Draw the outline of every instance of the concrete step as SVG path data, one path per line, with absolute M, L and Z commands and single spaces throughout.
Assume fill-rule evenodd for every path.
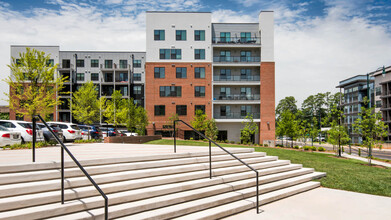
M 200 220 L 219 219 L 225 217 L 245 211 L 251 209 L 255 209 L 251 211 L 256 212 L 256 202 L 255 198 L 250 198 L 241 200 L 234 202 L 211 208 L 179 217 L 174 220 Z M 271 192 L 260 195 L 259 198 L 260 207 L 262 210 L 262 205 L 276 201 L 296 194 L 310 190 L 316 188 L 320 186 L 320 182 L 306 182 L 293 186 Z M 262 214 L 259 214 L 259 218 L 262 219 Z
M 146 218 L 161 219 L 171 218 L 229 202 L 245 198 L 251 196 L 252 192 L 255 194 L 255 187 L 245 188 L 238 192 L 233 191 L 232 185 L 235 185 L 237 189 L 241 186 L 245 187 L 248 185 L 234 182 L 216 185 L 210 187 L 206 187 L 162 196 L 158 196 L 147 199 L 140 200 L 132 202 L 127 202 L 122 199 L 117 205 L 112 204 L 117 199 L 113 196 L 109 195 L 109 201 L 110 205 L 109 210 L 109 218 L 115 218 L 128 215 L 128 219 L 142 219 Z M 280 180 L 272 175 L 265 176 L 260 178 L 260 189 L 260 193 L 265 193 L 309 181 L 318 176 L 313 174 L 303 174 L 313 170 L 304 168 L 299 171 L 289 171 L 280 175 Z M 92 201 L 88 201 L 83 199 L 80 203 L 85 205 L 90 210 L 68 215 L 64 215 L 52 219 L 101 219 L 104 215 L 104 211 L 101 207 L 97 209 L 91 209 Z M 61 214 L 61 212 L 55 211 L 55 213 Z M 67 210 L 71 207 L 66 207 Z M 255 179 L 253 181 L 255 185 Z
M 85 167 L 88 166 L 101 165 L 122 163 L 137 162 L 147 161 L 164 160 L 173 159 L 194 157 L 207 156 L 209 155 L 208 150 L 203 152 L 183 153 L 177 153 L 158 155 L 145 155 L 129 157 L 111 158 L 99 159 L 83 160 L 79 162 Z M 0 165 L 0 173 L 10 173 L 32 171 L 54 169 L 58 169 L 62 167 L 60 162 L 53 161 L 51 162 L 43 162 L 16 164 L 12 164 Z M 234 154 L 245 153 L 250 153 L 254 152 L 254 148 L 227 148 L 228 151 Z M 212 155 L 227 155 L 227 153 L 215 147 L 212 147 Z M 73 161 L 65 161 L 64 165 L 68 168 L 77 167 Z
M 152 196 L 162 195 L 168 193 L 177 192 L 182 190 L 186 190 L 218 184 L 241 180 L 248 178 L 254 178 L 255 176 L 254 172 L 250 171 L 223 175 L 209 179 L 209 171 L 198 171 L 189 173 L 168 175 L 166 176 L 153 177 L 127 181 L 124 181 L 100 185 L 101 189 L 106 193 L 113 193 L 123 191 L 134 190 L 133 199 L 146 199 L 153 192 Z M 56 202 L 60 202 L 59 191 L 50 191 L 52 192 L 47 192 L 25 195 L 4 198 L 0 198 L 0 211 L 3 211 L 33 206 L 47 204 Z M 93 186 L 86 187 L 82 187 L 65 190 L 65 200 L 71 200 L 80 198 L 84 198 L 92 196 L 99 196 L 99 194 Z M 302 168 L 302 166 L 297 164 L 293 164 L 291 165 L 285 165 L 276 167 L 266 168 L 259 171 L 259 175 L 263 176 L 295 170 Z M 158 186 L 163 184 L 166 188 L 156 192 L 153 191 L 152 186 Z M 140 186 L 147 187 L 147 194 L 144 187 L 139 190 Z M 194 180 L 191 178 L 201 178 Z
M 209 163 L 199 163 L 197 164 L 193 164 L 178 166 L 137 170 L 112 173 L 106 174 L 92 175 L 92 177 L 97 184 L 109 183 L 114 182 L 135 179 L 164 175 L 197 171 L 202 170 L 209 170 Z M 45 181 L 22 183 L 18 184 L 0 185 L 0 196 L 5 197 L 42 192 L 57 190 L 61 189 L 61 180 L 45 180 Z M 229 169 L 234 168 L 239 171 L 243 169 L 240 162 L 235 160 L 228 161 L 212 162 L 212 169 L 226 167 L 228 170 L 219 170 L 217 173 L 225 174 Z M 75 177 L 71 178 L 66 178 L 65 183 L 65 188 L 72 188 L 91 185 L 90 181 L 85 177 Z M 266 156 L 255 158 L 244 159 L 242 160 L 250 164 L 268 162 L 277 160 L 277 157 Z M 261 164 L 256 166 L 263 166 Z M 235 170 L 230 172 L 236 172 Z M 266 164 L 267 166 L 271 164 Z
M 86 166 L 85 168 L 87 172 L 92 175 L 117 172 L 143 169 L 165 167 L 189 164 L 202 163 L 209 162 L 209 156 L 199 156 L 201 157 L 196 157 L 173 159 L 167 159 L 163 160 L 135 162 L 114 164 L 98 165 Z M 0 174 L 0 185 L 15 183 L 29 182 L 43 180 L 56 179 L 61 178 L 61 169 L 52 169 L 48 170 L 38 170 L 25 172 L 11 173 Z M 64 170 L 65 177 L 69 178 L 71 177 L 84 176 L 81 170 L 77 167 L 78 168 L 68 168 Z M 241 159 L 250 158 L 257 158 L 266 156 L 266 154 L 262 152 L 257 152 L 253 153 L 240 153 L 235 155 Z M 215 156 L 212 156 L 212 161 L 222 161 L 233 160 L 232 155 L 219 155 Z

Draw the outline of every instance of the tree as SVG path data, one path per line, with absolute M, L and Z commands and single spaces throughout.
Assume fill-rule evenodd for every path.
M 72 108 L 72 114 L 75 119 L 81 123 L 87 124 L 91 124 L 99 121 L 99 113 L 100 109 L 98 97 L 98 92 L 95 85 L 90 81 L 81 86 L 77 91 L 73 93 Z
M 207 127 L 207 115 L 201 110 L 196 110 L 195 115 L 190 123 L 192 127 L 193 127 L 197 130 L 201 131 L 205 131 Z
M 359 115 L 360 117 L 356 120 L 353 125 L 354 131 L 362 136 L 363 140 L 363 144 L 368 148 L 369 159 L 369 163 L 371 166 L 371 157 L 372 147 L 382 142 L 381 138 L 387 136 L 388 126 L 384 124 L 382 120 L 382 116 L 380 112 L 375 113 L 374 108 L 368 108 L 362 107 Z M 364 106 L 368 106 L 368 99 L 364 97 Z
M 178 126 L 177 128 L 178 123 L 177 120 L 179 120 L 179 115 L 176 113 L 172 113 L 171 116 L 168 117 L 168 119 L 167 124 L 166 122 L 167 127 L 172 127 L 172 129 L 175 122 L 176 129 L 176 133 L 178 130 Z M 174 134 L 173 130 L 170 130 L 170 131 L 172 138 Z
M 7 66 L 11 69 L 11 74 L 5 81 L 10 87 L 10 92 L 4 95 L 8 96 L 9 108 L 15 112 L 18 116 L 27 116 L 32 119 L 34 115 L 39 114 L 45 118 L 55 110 L 55 106 L 61 104 L 60 96 L 57 96 L 58 91 L 64 88 L 64 83 L 66 79 L 61 77 L 56 76 L 57 63 L 55 66 L 51 61 L 50 56 L 45 54 L 46 53 L 34 49 L 26 48 L 26 53 L 20 53 L 20 58 L 16 60 L 13 56 L 11 64 Z
M 118 114 L 121 115 L 121 114 L 122 105 L 125 103 L 123 101 L 121 92 L 119 90 L 115 90 L 112 96 L 111 100 L 107 100 L 104 105 L 104 107 L 103 116 L 107 118 L 106 119 L 105 122 L 113 124 L 116 126 L 121 123 L 121 116 L 120 117 L 119 121 L 118 118 Z
M 218 129 L 216 124 L 215 119 L 211 119 L 206 121 L 206 126 L 205 135 L 209 138 L 213 140 L 216 140 L 217 138 L 218 133 Z
M 297 102 L 293 96 L 289 96 L 279 101 L 279 103 L 276 108 L 276 121 L 278 122 L 280 118 L 280 116 L 284 111 L 288 110 L 294 114 L 296 114 L 298 110 L 296 103 Z
M 345 145 L 349 143 L 350 139 L 349 135 L 348 135 L 346 127 L 338 124 L 335 120 L 334 122 L 333 120 L 331 129 L 328 132 L 329 136 L 328 137 L 328 142 L 333 145 L 333 146 L 338 145 L 339 147 Z M 341 150 L 340 148 L 339 151 Z
M 277 133 L 280 136 L 286 136 L 291 138 L 291 147 L 293 147 L 293 139 L 295 139 L 298 137 L 299 133 L 299 127 L 297 119 L 296 121 L 296 116 L 288 110 L 284 110 L 286 111 L 282 112 L 280 121 L 278 122 Z
M 145 130 L 149 123 L 148 118 L 147 112 L 143 107 L 139 106 L 137 106 L 135 110 L 135 114 L 133 118 L 131 117 L 127 119 L 130 120 L 134 120 L 136 121 L 135 126 L 136 130 L 134 131 L 140 135 L 145 135 Z
M 242 123 L 243 125 L 244 123 L 244 127 L 245 128 L 241 129 L 241 135 L 240 140 L 241 138 L 242 143 L 246 144 L 251 142 L 251 136 L 258 132 L 258 128 L 259 129 L 256 123 L 254 122 L 253 117 L 251 114 L 248 114 Z

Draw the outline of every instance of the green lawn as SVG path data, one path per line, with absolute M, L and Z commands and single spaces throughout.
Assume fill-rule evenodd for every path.
M 375 167 L 370 167 L 365 165 L 366 163 L 361 161 L 341 158 L 336 158 L 329 154 L 287 150 L 288 149 L 261 147 L 256 147 L 255 150 L 259 152 L 266 152 L 268 155 L 277 156 L 281 159 L 289 160 L 293 163 L 301 164 L 305 167 L 315 168 L 316 171 L 322 172 L 326 172 L 328 176 L 319 180 L 323 187 L 352 191 L 357 192 L 391 197 L 391 169 L 387 169 Z M 208 142 L 192 141 L 177 140 L 177 145 L 208 146 Z M 157 140 L 146 143 L 149 144 L 173 145 L 173 140 Z M 224 147 L 249 147 L 247 146 L 225 144 L 219 144 Z

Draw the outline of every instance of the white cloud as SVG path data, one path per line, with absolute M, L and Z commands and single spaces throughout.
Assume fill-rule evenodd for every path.
M 219 9 L 220 10 L 213 11 L 212 14 L 212 22 L 217 23 L 221 22 L 234 23 L 243 23 L 254 22 L 258 22 L 258 15 L 256 14 L 246 14 L 242 12 L 236 12 L 231 10 L 227 10 Z

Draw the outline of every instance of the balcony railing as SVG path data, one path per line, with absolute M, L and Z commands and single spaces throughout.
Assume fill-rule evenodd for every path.
M 260 76 L 254 75 L 250 75 L 252 76 L 214 76 L 213 79 L 215 81 L 260 81 Z
M 221 95 L 216 95 L 214 96 L 214 100 L 260 100 L 260 95 L 258 94 L 253 94 L 243 95 L 237 94 L 229 95 L 219 94 Z
M 214 118 L 217 119 L 244 119 L 247 115 L 248 114 L 252 115 L 253 119 L 260 119 L 260 113 L 258 112 L 249 113 L 241 112 L 233 112 L 222 114 L 220 113 L 222 112 L 216 112 L 218 113 L 214 113 Z
M 260 38 L 261 37 L 215 37 L 212 39 L 212 43 L 215 44 L 259 44 L 261 43 Z
M 213 57 L 213 62 L 246 62 L 260 62 L 260 57 L 250 57 L 232 56 L 227 57 L 223 56 L 217 56 Z

